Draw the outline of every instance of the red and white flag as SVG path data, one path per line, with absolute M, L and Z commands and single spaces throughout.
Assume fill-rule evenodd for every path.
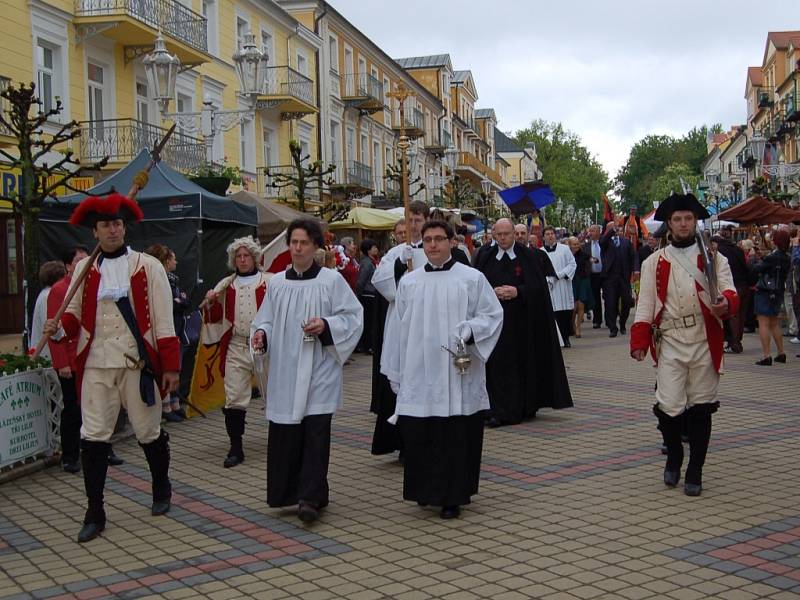
M 287 242 L 287 231 L 284 230 L 262 250 L 261 259 L 261 265 L 267 272 L 274 273 L 279 273 L 284 271 L 291 262 L 291 256 Z

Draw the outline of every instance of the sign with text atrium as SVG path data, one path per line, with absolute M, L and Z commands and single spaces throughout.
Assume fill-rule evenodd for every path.
M 49 447 L 48 406 L 48 399 L 42 369 L 0 377 L 0 468 L 46 451 Z

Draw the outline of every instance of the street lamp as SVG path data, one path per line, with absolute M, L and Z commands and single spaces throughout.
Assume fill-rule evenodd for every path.
M 756 133 L 750 140 L 748 144 L 750 151 L 756 162 L 756 168 L 762 161 L 766 146 L 766 140 L 760 133 Z
M 458 152 L 454 146 L 449 146 L 445 151 L 445 164 L 450 172 L 452 173 L 456 170 L 458 156 Z
M 268 58 L 267 53 L 258 49 L 255 43 L 255 34 L 247 33 L 244 37 L 243 46 L 232 56 L 240 86 L 240 95 L 249 96 L 263 92 L 265 88 Z
M 488 229 L 489 219 L 490 195 L 492 189 L 492 183 L 489 179 L 485 178 L 480 182 L 482 192 L 484 215 L 484 230 Z
M 163 36 L 159 32 L 154 44 L 154 50 L 143 58 L 143 62 L 149 86 L 153 91 L 155 100 L 159 103 L 162 113 L 167 110 L 169 102 L 174 95 L 177 74 L 180 66 L 180 61 L 178 57 L 168 53 Z

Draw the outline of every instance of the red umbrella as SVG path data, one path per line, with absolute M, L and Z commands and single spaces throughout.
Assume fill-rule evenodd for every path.
M 778 203 L 773 202 L 762 196 L 753 196 L 745 201 L 718 214 L 717 219 L 737 222 L 743 225 L 767 225 L 800 222 L 800 211 L 788 208 Z

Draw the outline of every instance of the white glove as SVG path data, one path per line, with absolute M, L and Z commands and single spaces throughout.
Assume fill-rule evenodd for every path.
M 455 335 L 460 338 L 466 342 L 474 335 L 470 326 L 467 322 L 462 322 L 457 326 Z
M 390 387 L 392 391 L 395 395 L 399 394 L 400 386 L 398 382 L 395 382 L 390 380 L 389 383 L 390 383 Z
M 404 264 L 413 259 L 414 253 L 414 248 L 408 244 L 404 244 L 401 249 L 399 257 L 400 261 Z

